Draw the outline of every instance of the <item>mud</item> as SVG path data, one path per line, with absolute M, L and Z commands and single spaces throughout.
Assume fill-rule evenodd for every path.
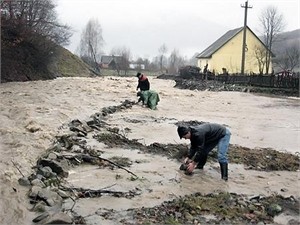
M 295 171 L 299 170 L 299 157 L 293 154 L 280 152 L 273 149 L 267 148 L 262 148 L 252 149 L 235 145 L 230 145 L 229 150 L 230 163 L 244 164 L 247 169 L 251 169 L 265 171 L 281 171 L 279 170 Z M 154 143 L 148 146 L 143 145 L 135 140 L 129 140 L 121 135 L 115 134 L 101 134 L 94 137 L 99 141 L 105 144 L 110 147 L 120 147 L 130 149 L 137 149 L 141 150 L 146 153 L 159 154 L 168 157 L 174 158 L 180 161 L 187 156 L 188 150 L 188 146 L 183 144 L 166 144 Z M 213 158 L 217 158 L 217 151 L 212 151 L 208 160 L 213 160 Z
M 53 147 L 49 148 L 45 155 L 38 161 L 38 165 L 52 153 L 67 160 L 72 167 L 69 178 L 65 181 L 56 179 L 55 186 L 68 193 L 73 202 L 67 201 L 63 204 L 63 211 L 71 211 L 74 224 L 108 223 L 113 221 L 123 224 L 197 224 L 250 223 L 255 224 L 259 222 L 266 223 L 274 222 L 274 217 L 284 212 L 288 212 L 296 217 L 299 210 L 299 199 L 277 195 L 268 197 L 259 195 L 252 197 L 242 194 L 218 191 L 205 195 L 199 192 L 195 191 L 188 195 L 181 195 L 185 192 L 175 191 L 176 198 L 156 195 L 161 201 L 153 201 L 150 196 L 161 184 L 165 193 L 174 185 L 182 183 L 180 176 L 184 175 L 165 178 L 167 170 L 159 169 L 159 165 L 171 166 L 179 165 L 188 152 L 188 146 L 184 144 L 169 144 L 153 143 L 149 145 L 142 144 L 137 140 L 128 139 L 125 135 L 120 133 L 120 129 L 111 126 L 104 120 L 108 115 L 133 107 L 126 99 L 121 105 L 102 109 L 102 114 L 97 113 L 91 116 L 92 120 L 88 121 L 73 120 L 68 125 L 73 134 L 57 136 L 57 140 Z M 244 164 L 248 170 L 271 171 L 296 171 L 299 167 L 299 156 L 286 153 L 281 153 L 272 149 L 252 149 L 230 144 L 229 157 L 232 163 Z M 200 121 L 179 121 L 174 124 L 196 125 L 206 122 Z M 92 177 L 97 177 L 97 183 L 101 183 L 107 187 L 95 188 Z M 91 146 L 93 139 L 103 145 L 100 150 Z M 100 209 L 93 198 L 105 198 Z M 149 168 L 149 162 L 156 158 L 156 164 L 154 171 Z M 114 205 L 112 198 L 123 199 L 121 205 Z M 153 207 L 143 207 L 145 199 L 149 199 L 147 205 L 153 205 Z M 216 157 L 215 152 L 209 158 L 212 164 Z M 146 158 L 138 157 L 139 154 L 148 155 Z M 141 206 L 136 202 L 142 197 Z M 85 184 L 81 184 L 81 182 L 84 176 Z M 130 207 L 135 201 L 135 208 Z M 116 171 L 112 174 L 109 170 Z M 74 169 L 79 166 L 83 168 Z M 131 168 L 136 171 L 132 173 Z M 104 174 L 98 170 L 103 170 Z M 47 184 L 47 180 L 42 181 Z
M 243 195 L 238 195 L 231 193 L 216 193 L 205 195 L 200 194 L 202 193 L 196 193 L 191 195 L 177 198 L 171 201 L 165 202 L 159 206 L 151 208 L 131 209 L 127 211 L 127 218 L 119 221 L 124 224 L 259 224 L 257 223 L 265 224 L 274 223 L 274 216 L 275 216 L 286 210 L 293 215 L 297 215 L 299 210 L 299 203 L 293 197 L 285 198 L 278 196 L 262 197 L 258 196 L 253 199 Z M 111 211 L 105 214 L 105 217 L 111 219 L 117 216 L 118 212 Z M 297 220 L 290 220 L 291 223 L 297 224 Z
M 26 177 L 31 173 L 41 170 L 38 158 L 44 158 L 44 162 L 55 159 L 65 163 L 69 169 L 60 171 L 58 167 L 56 177 L 40 179 L 52 192 L 65 191 L 62 205 L 58 207 L 47 205 L 37 209 L 51 213 L 60 211 L 70 216 L 75 224 L 107 224 L 168 223 L 173 224 L 184 223 L 210 223 L 231 224 L 235 223 L 272 224 L 293 224 L 299 221 L 299 214 L 295 213 L 299 208 L 299 177 L 298 138 L 299 126 L 298 120 L 299 98 L 279 98 L 253 95 L 249 93 L 219 92 L 203 92 L 175 89 L 173 81 L 150 78 L 153 88 L 159 91 L 162 100 L 155 111 L 148 110 L 135 103 L 136 78 L 108 78 L 104 77 L 95 79 L 79 78 L 60 79 L 44 82 L 13 83 L 2 85 L 1 129 L 1 191 L 2 195 L 0 220 L 2 224 L 32 224 L 32 220 L 41 214 L 41 211 L 30 211 L 52 201 L 44 199 L 27 199 L 28 189 L 17 184 L 18 178 L 22 177 L 19 171 Z M 188 148 L 188 142 L 179 139 L 176 133 L 176 124 L 186 122 L 190 124 L 201 122 L 217 122 L 229 127 L 233 134 L 230 147 L 229 181 L 225 182 L 220 179 L 220 169 L 213 151 L 203 170 L 196 170 L 192 176 L 186 176 L 179 168 Z M 221 204 L 225 210 L 237 213 L 237 217 L 229 213 L 222 213 Z M 276 198 L 268 207 L 264 204 L 272 197 Z M 261 204 L 262 218 L 256 207 Z

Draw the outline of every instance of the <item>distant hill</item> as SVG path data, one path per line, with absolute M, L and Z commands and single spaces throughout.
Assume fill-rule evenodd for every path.
M 68 50 L 60 46 L 57 50 L 57 55 L 53 60 L 48 66 L 49 72 L 57 77 L 64 77 L 85 76 L 91 76 L 96 75 L 92 72 L 92 68 L 89 65 L 84 62 L 76 55 L 72 53 Z
M 297 30 L 286 32 L 284 32 L 278 35 L 276 41 L 275 41 L 273 46 L 272 51 L 275 55 L 275 60 L 277 56 L 278 57 L 279 57 L 287 53 L 285 53 L 288 48 L 298 48 L 300 52 L 300 29 L 297 29 Z M 275 65 L 277 64 L 274 64 L 274 69 L 276 73 L 276 71 L 280 71 L 283 70 Z M 300 70 L 300 66 L 293 68 L 294 72 L 299 72 Z
M 274 42 L 273 51 L 275 54 L 282 53 L 286 48 L 295 44 L 298 44 L 296 45 L 300 46 L 300 29 L 297 29 L 297 30 L 286 32 L 284 32 L 278 35 L 276 41 Z

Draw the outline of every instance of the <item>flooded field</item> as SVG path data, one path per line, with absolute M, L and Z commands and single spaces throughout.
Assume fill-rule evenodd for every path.
M 86 141 L 85 145 L 94 150 L 102 157 L 113 162 L 123 159 L 128 163 L 123 166 L 127 171 L 109 163 L 105 166 L 101 164 L 91 164 L 73 165 L 68 168 L 69 175 L 61 183 L 64 187 L 75 188 L 77 194 L 70 199 L 63 201 L 62 207 L 82 217 L 87 224 L 137 224 L 138 220 L 132 222 L 133 209 L 158 207 L 166 201 L 180 200 L 183 196 L 198 193 L 204 196 L 213 193 L 235 193 L 235 195 L 246 195 L 246 199 L 256 196 L 264 196 L 281 195 L 288 202 L 293 201 L 289 197 L 299 198 L 299 170 L 274 169 L 268 171 L 243 164 L 229 163 L 229 181 L 225 182 L 220 179 L 219 167 L 213 155 L 204 170 L 197 170 L 193 176 L 186 176 L 178 169 L 181 163 L 172 153 L 171 148 L 176 151 L 179 146 L 188 146 L 188 141 L 178 139 L 176 128 L 177 121 L 196 121 L 215 122 L 227 125 L 232 132 L 232 151 L 235 151 L 234 145 L 242 146 L 251 150 L 265 148 L 270 148 L 280 152 L 296 155 L 299 150 L 299 134 L 300 126 L 298 118 L 299 98 L 273 98 L 246 93 L 228 92 L 214 92 L 183 90 L 173 88 L 175 82 L 152 78 L 150 81 L 154 90 L 159 92 L 161 99 L 157 110 L 153 111 L 135 104 L 130 107 L 106 116 L 105 122 L 109 128 L 122 136 L 115 136 L 121 141 L 123 137 L 138 142 L 133 146 L 116 145 L 112 146 L 95 138 L 96 130 L 81 139 Z M 105 107 L 117 106 L 126 100 L 137 101 L 135 93 L 136 82 L 135 78 L 67 78 L 47 81 L 1 84 L 1 121 L 2 125 L 0 129 L 2 158 L 0 162 L 1 176 L 1 190 L 2 196 L 0 222 L 4 224 L 14 224 L 24 220 L 28 225 L 39 213 L 29 211 L 32 207 L 26 197 L 26 188 L 18 185 L 17 180 L 21 177 L 20 170 L 25 177 L 35 172 L 32 168 L 40 157 L 52 146 L 54 140 L 68 130 L 67 124 L 72 120 L 89 121 L 90 116 L 100 112 Z M 291 218 L 283 217 L 285 222 L 280 222 L 282 214 L 254 221 L 266 221 L 279 220 L 279 224 L 284 224 L 293 219 L 300 219 L 294 209 Z M 162 149 L 171 153 L 162 154 L 145 150 L 144 146 L 148 146 L 158 142 L 157 149 L 166 144 Z M 76 187 L 93 194 L 95 190 L 109 191 L 99 196 L 81 197 L 82 193 Z M 222 214 L 214 213 L 211 219 L 206 218 L 206 222 L 216 223 L 216 216 Z M 188 220 L 192 223 L 196 220 L 204 222 L 190 211 L 192 217 Z M 175 221 L 189 216 L 176 214 Z M 154 220 L 146 213 L 148 212 L 139 212 Z M 195 214 L 204 215 L 202 211 Z M 293 155 L 287 157 L 293 160 Z M 6 203 L 12 207 L 6 208 Z M 122 197 L 111 196 L 118 194 Z M 162 219 L 155 222 L 161 223 Z

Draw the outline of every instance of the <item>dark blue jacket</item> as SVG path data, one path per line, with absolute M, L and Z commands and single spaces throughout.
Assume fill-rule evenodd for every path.
M 192 158 L 195 154 L 194 160 L 195 162 L 199 162 L 200 158 L 204 155 L 208 155 L 209 152 L 218 144 L 220 139 L 224 137 L 226 134 L 226 127 L 223 126 L 218 124 L 210 123 L 206 123 L 196 126 L 192 126 L 190 127 L 191 137 L 190 142 L 191 140 L 191 147 L 189 153 L 189 158 Z

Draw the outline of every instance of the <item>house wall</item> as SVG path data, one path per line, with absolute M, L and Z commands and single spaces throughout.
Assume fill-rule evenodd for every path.
M 208 70 L 211 71 L 213 70 L 210 69 L 211 65 L 211 60 L 212 62 L 211 58 L 200 58 L 202 59 L 198 59 L 197 64 L 197 66 L 202 70 L 199 72 L 203 72 L 203 70 L 206 65 L 207 63 L 208 65 Z
M 198 60 L 198 66 L 203 70 L 204 67 L 207 61 L 208 64 L 208 69 L 216 74 L 222 74 L 222 68 L 226 68 L 227 72 L 231 74 L 236 73 L 240 73 L 241 71 L 242 48 L 243 32 L 242 31 L 239 33 L 216 52 L 214 53 L 210 59 L 205 59 L 203 58 Z M 265 47 L 249 29 L 247 29 L 246 38 L 247 50 L 245 54 L 245 67 L 244 72 L 247 74 L 254 73 L 259 74 L 259 69 L 257 57 L 255 56 L 255 52 L 257 48 L 261 48 L 265 49 Z M 270 68 L 272 68 L 272 64 L 270 64 Z M 265 73 L 265 67 L 264 70 Z

